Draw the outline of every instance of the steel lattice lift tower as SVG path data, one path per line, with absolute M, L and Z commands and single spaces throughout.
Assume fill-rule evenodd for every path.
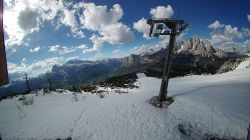
M 154 19 L 150 19 L 147 21 L 147 25 L 148 24 L 151 26 L 149 35 L 151 38 L 153 30 L 155 29 L 156 31 L 153 36 L 155 37 L 159 37 L 161 35 L 170 35 L 169 45 L 166 46 L 166 51 L 167 51 L 165 59 L 165 65 L 164 67 L 162 80 L 160 89 L 159 96 L 156 96 L 152 98 L 150 102 L 154 105 L 158 107 L 163 107 L 163 106 L 171 104 L 173 101 L 173 99 L 172 98 L 167 96 L 168 91 L 169 73 L 172 59 L 173 53 L 173 49 L 175 45 L 176 37 L 176 36 L 180 35 L 181 32 L 187 28 L 188 24 L 186 21 L 178 19 L 166 18 L 158 18 Z

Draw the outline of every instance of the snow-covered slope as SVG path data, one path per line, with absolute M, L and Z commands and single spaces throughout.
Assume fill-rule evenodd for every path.
M 232 137 L 242 139 L 246 139 L 248 126 L 250 121 L 250 68 L 246 68 L 250 63 L 250 58 L 240 64 L 236 70 L 226 73 L 214 75 L 197 75 L 170 79 L 168 95 L 173 96 L 175 101 L 167 108 L 161 109 L 151 105 L 147 102 L 151 97 L 158 94 L 161 80 L 156 78 L 147 77 L 143 74 L 138 74 L 139 79 L 137 83 L 141 87 L 138 89 L 128 89 L 129 94 L 108 94 L 103 98 L 99 98 L 99 96 L 90 94 L 77 94 L 78 101 L 74 101 L 74 95 L 70 92 L 45 94 L 44 96 L 41 94 L 27 96 L 33 96 L 34 101 L 33 105 L 22 105 L 21 101 L 17 101 L 20 96 L 12 99 L 2 100 L 0 103 L 0 134 L 3 139 L 27 139 L 31 138 L 38 139 L 51 139 L 72 137 L 73 139 L 96 140 L 142 140 L 185 139 L 201 139 L 206 135 L 216 135 L 221 138 L 228 138 Z M 184 125 L 189 132 L 186 136 L 177 129 L 180 124 Z

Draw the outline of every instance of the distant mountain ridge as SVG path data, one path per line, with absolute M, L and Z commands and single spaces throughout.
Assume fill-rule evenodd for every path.
M 48 78 L 52 81 L 54 87 L 58 88 L 62 87 L 66 88 L 72 85 L 79 85 L 83 84 L 88 83 L 100 77 L 104 78 L 108 76 L 111 77 L 116 75 L 120 75 L 133 73 L 140 72 L 145 72 L 147 75 L 152 76 L 161 77 L 165 58 L 166 54 L 166 50 L 165 48 L 149 54 L 146 53 L 137 55 L 133 54 L 123 58 L 116 58 L 99 60 L 95 61 L 81 60 L 71 60 L 62 65 L 63 66 L 55 65 L 53 66 L 51 71 L 44 74 L 39 77 L 30 79 L 30 85 L 32 89 L 42 88 L 47 86 Z M 214 48 L 208 40 L 201 39 L 195 36 L 184 42 L 177 42 L 174 51 L 175 53 L 173 57 L 172 65 L 170 73 L 171 77 L 182 76 L 187 74 L 218 73 L 229 71 L 236 67 L 240 60 L 236 60 L 245 56 L 239 52 L 234 48 L 229 50 L 227 49 L 222 49 Z M 6 95 L 10 93 L 14 94 L 24 92 L 26 89 L 25 85 L 25 81 L 15 81 L 8 87 L 4 87 L 0 88 L 0 93 L 4 93 L 1 95 Z
M 199 38 L 198 36 L 194 36 L 186 41 L 187 42 L 180 41 L 182 42 L 177 42 L 175 47 L 174 50 L 176 55 L 186 55 L 191 54 L 196 56 L 205 57 L 215 57 L 223 59 L 231 59 L 240 57 L 244 54 L 242 54 L 234 48 L 224 49 L 218 48 L 214 48 L 211 44 L 209 40 Z M 123 58 L 123 65 L 129 65 L 139 63 L 143 64 L 145 63 L 149 63 L 159 61 L 163 58 L 165 57 L 166 53 L 165 54 L 166 50 L 167 49 L 163 48 L 162 49 L 151 54 L 138 54 L 140 55 L 131 54 L 130 56 Z
M 242 58 L 247 56 L 238 51 L 234 48 L 226 49 L 214 48 L 208 40 L 202 39 L 196 36 L 194 36 L 185 42 L 181 41 L 182 42 L 177 42 L 175 47 L 174 52 L 170 74 L 173 77 L 178 76 L 182 76 L 188 74 L 196 74 L 209 73 L 211 74 L 225 72 L 229 71 L 235 68 Z M 122 59 L 122 67 L 112 73 L 115 75 L 119 75 L 119 73 L 125 74 L 135 72 L 143 72 L 148 73 L 149 76 L 154 76 L 161 77 L 164 65 L 166 53 L 166 49 L 163 48 L 153 53 L 143 53 L 138 55 L 132 54 L 129 56 Z M 225 62 L 228 62 L 225 66 Z

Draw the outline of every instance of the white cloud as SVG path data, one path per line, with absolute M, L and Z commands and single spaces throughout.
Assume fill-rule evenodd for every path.
M 141 46 L 137 46 L 129 50 L 131 53 L 136 54 L 146 54 L 154 52 L 159 50 L 163 48 L 166 48 L 166 45 L 168 45 L 168 41 L 169 39 L 170 38 L 161 40 L 157 43 L 153 45 L 143 44 Z
M 114 54 L 120 53 L 122 51 L 118 49 L 114 50 L 111 52 Z
M 88 49 L 87 45 L 83 44 L 84 45 L 80 45 L 76 48 L 80 49 L 84 49 L 82 50 Z
M 17 51 L 14 47 L 11 51 L 13 53 Z
M 61 46 L 57 44 L 58 45 L 50 46 L 49 47 L 49 51 L 54 52 L 56 52 L 62 54 L 71 53 L 69 52 L 76 51 L 74 49 L 62 46 Z
M 227 42 L 232 42 L 232 38 L 226 36 L 221 34 L 213 34 L 211 37 L 211 42 L 214 46 L 218 46 L 222 44 L 225 44 Z
M 6 34 L 7 32 L 7 37 L 6 42 L 7 46 L 20 45 L 26 42 L 25 37 L 29 34 L 33 33 L 35 31 L 39 31 L 41 25 L 43 26 L 44 21 L 49 21 L 53 25 L 54 23 L 57 28 L 66 26 L 70 27 L 72 33 L 74 37 L 81 38 L 85 37 L 83 32 L 81 26 L 80 27 L 77 18 L 76 20 L 77 9 L 71 9 L 73 3 L 61 0 L 38 0 L 34 1 L 20 0 L 13 0 L 13 2 L 5 2 L 6 8 L 5 6 L 4 16 L 7 18 L 4 18 L 4 27 Z
M 83 32 L 84 31 L 82 31 L 79 29 L 74 29 L 73 31 L 72 29 L 73 36 L 77 38 L 85 38 L 85 36 Z
M 69 10 L 65 8 L 63 11 L 63 17 L 62 15 L 61 20 L 62 24 L 63 24 L 70 27 L 71 29 L 71 31 L 74 37 L 79 38 L 84 38 L 85 36 L 83 32 L 79 26 L 76 16 L 76 14 L 77 10 Z
M 135 48 L 130 49 L 130 52 L 134 54 L 143 54 L 147 53 L 151 51 L 150 49 L 152 49 L 150 48 L 154 46 L 151 46 L 143 44 L 144 45 L 133 47 Z
M 171 18 L 173 16 L 174 12 L 171 6 L 169 5 L 166 6 L 168 7 L 162 6 L 157 6 L 156 8 L 152 8 L 150 11 L 150 15 L 155 18 Z
M 238 31 L 237 27 L 233 27 L 230 25 L 226 25 L 225 28 L 224 32 L 226 36 L 233 38 L 242 38 L 242 33 Z
M 246 37 L 250 36 L 250 30 L 247 28 L 242 28 L 242 33 L 244 37 Z
M 89 49 L 84 49 L 82 52 L 83 54 L 96 51 L 97 50 L 93 50 L 93 48 L 87 48 Z
M 30 47 L 30 52 L 38 52 L 40 49 L 40 47 L 37 47 L 33 49 L 31 48 Z
M 244 47 L 250 50 L 250 39 L 249 39 L 244 42 Z
M 90 39 L 93 43 L 93 50 L 96 51 L 100 50 L 104 42 L 107 42 L 113 44 L 121 44 L 129 41 L 133 39 L 134 39 L 134 35 L 130 28 L 119 21 L 122 17 L 123 15 L 123 11 L 120 5 L 119 4 L 115 4 L 112 8 L 108 10 L 107 8 L 108 7 L 103 5 L 97 6 L 93 3 L 82 3 L 78 4 L 78 7 L 84 8 L 83 13 L 84 14 L 80 15 L 80 20 L 83 27 L 87 29 L 93 31 L 95 31 L 99 34 L 91 36 Z
M 247 15 L 247 18 L 250 23 L 250 15 Z
M 94 34 L 94 35 L 91 36 L 90 39 L 93 43 L 93 50 L 96 51 L 100 51 L 100 50 L 102 47 L 104 41 L 103 38 L 98 36 Z
M 51 71 L 52 66 L 56 64 L 57 64 L 61 65 L 69 60 L 69 59 L 62 57 L 51 57 L 53 58 L 49 58 L 29 64 L 28 65 L 25 57 L 24 60 L 20 65 L 14 63 L 8 62 L 8 71 L 11 79 L 15 80 L 16 79 L 21 79 L 23 78 L 25 73 L 26 73 L 30 74 L 27 76 L 31 77 L 35 77 L 41 74 L 43 74 L 47 72 L 47 71 Z
M 169 4 L 167 7 L 163 6 L 158 6 L 154 8 L 151 9 L 149 13 L 150 13 L 150 15 L 154 18 L 171 18 L 173 16 L 174 12 L 171 6 Z M 143 37 L 147 39 L 151 38 L 149 37 L 150 25 L 147 24 L 147 20 L 144 18 L 142 18 L 136 22 L 133 23 L 133 28 L 137 30 L 139 32 L 143 33 Z M 155 28 L 152 30 L 155 30 L 156 26 Z
M 215 22 L 209 25 L 208 24 L 208 28 L 215 30 L 221 28 L 222 28 L 226 25 L 222 24 L 219 24 L 221 23 L 217 20 Z
M 75 12 L 75 10 L 71 10 L 71 11 L 67 9 L 64 9 L 62 19 L 61 17 L 61 22 L 67 26 L 69 26 L 73 28 L 75 28 L 77 25 L 77 21 L 75 15 L 76 10 Z
M 133 27 L 135 29 L 139 32 L 143 33 L 143 37 L 148 39 L 149 37 L 149 35 L 150 25 L 147 24 L 147 20 L 144 18 L 141 19 L 136 22 L 134 22 Z
M 215 22 L 209 25 L 208 27 L 213 30 L 211 33 L 211 38 L 210 40 L 213 46 L 223 48 L 230 48 L 234 47 L 240 50 L 244 47 L 244 43 L 243 42 L 249 37 L 250 33 L 249 29 L 247 28 L 243 28 L 240 30 L 239 31 L 237 27 L 232 27 L 232 25 L 228 25 L 222 24 L 218 21 L 215 21 Z M 219 29 L 221 30 L 218 30 Z
M 97 53 L 96 54 L 94 57 L 87 59 L 91 61 L 96 61 L 105 59 L 104 55 L 99 52 Z
M 114 49 L 116 50 L 113 50 L 111 55 L 108 57 L 113 58 L 121 58 L 129 55 L 129 52 L 126 51 L 126 52 L 119 49 Z
M 45 20 L 52 20 L 58 13 L 58 11 L 64 7 L 62 1 L 62 0 L 57 1 L 43 0 L 34 1 L 20 0 L 14 0 L 10 2 L 6 1 L 4 2 L 6 6 L 4 10 L 4 29 L 7 34 L 6 44 L 7 46 L 20 45 L 25 42 L 25 36 L 29 34 L 39 30 L 41 22 Z
M 62 0 L 38 0 L 34 1 L 29 1 L 29 3 L 38 8 L 41 14 L 41 16 L 43 20 L 47 20 L 49 21 L 55 19 L 57 15 L 58 16 L 62 11 L 62 10 L 66 9 L 66 6 L 64 5 L 68 4 L 64 1 Z
M 82 50 L 83 55 L 85 53 L 96 51 L 92 49 L 94 48 L 90 48 L 86 45 L 85 44 L 77 46 L 78 49 Z
M 8 36 L 6 39 L 6 46 L 8 47 L 14 45 L 18 45 L 22 44 L 22 42 L 26 34 L 26 32 L 25 31 L 21 29 L 19 25 L 17 25 L 18 21 L 17 19 L 18 15 L 14 12 L 6 11 L 4 11 L 4 16 L 7 17 L 11 17 L 10 19 L 4 18 L 3 24 L 4 22 L 4 29 Z
M 31 8 L 27 7 L 24 10 L 20 11 L 20 12 L 17 18 L 18 18 L 17 21 L 18 21 L 17 23 L 18 25 L 24 32 L 29 33 L 36 29 L 38 30 L 39 22 L 38 15 L 39 17 L 38 11 L 34 9 L 29 9 Z
M 76 3 L 60 0 L 38 0 L 34 1 L 20 0 L 13 0 L 13 2 L 5 2 L 6 7 L 4 12 L 6 17 L 12 17 L 10 18 L 5 18 L 4 24 L 4 28 L 7 33 L 6 42 L 7 46 L 20 45 L 28 41 L 25 37 L 29 34 L 33 33 L 34 31 L 38 31 L 45 21 L 49 21 L 52 25 L 56 26 L 55 30 L 66 26 L 70 28 L 71 32 L 66 35 L 68 36 L 72 36 L 76 38 L 84 38 L 85 36 L 83 30 L 87 29 L 94 32 L 98 36 L 98 40 L 95 40 L 95 45 L 92 50 L 100 50 L 102 43 L 106 42 L 114 44 L 121 44 L 134 39 L 134 35 L 130 28 L 124 24 L 120 21 L 124 13 L 120 5 L 115 3 L 112 8 L 108 9 L 106 5 L 98 5 L 98 6 L 93 3 L 88 3 L 82 2 Z
M 83 12 L 83 16 L 80 17 L 81 22 L 84 26 L 86 28 L 90 30 L 98 31 L 102 29 L 100 28 L 105 28 L 105 26 L 116 23 L 120 20 L 123 15 L 123 11 L 120 5 L 118 4 L 113 5 L 113 7 L 109 10 L 108 11 L 107 6 L 97 6 L 93 3 L 84 3 L 83 6 L 85 9 Z
M 110 43 L 115 44 L 121 44 L 129 41 L 134 39 L 134 35 L 131 31 L 129 27 L 121 23 L 115 23 L 117 24 L 112 24 L 108 25 L 104 28 L 102 30 L 100 33 L 103 37 L 104 40 Z

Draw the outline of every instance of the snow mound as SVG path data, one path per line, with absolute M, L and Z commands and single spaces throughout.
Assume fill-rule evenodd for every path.
M 137 76 L 140 80 L 141 79 L 147 77 L 144 73 L 138 73 Z
M 247 130 L 250 120 L 250 112 L 249 108 L 250 104 L 250 69 L 244 67 L 249 61 L 249 59 L 240 64 L 237 70 L 221 74 L 213 75 L 195 75 L 170 79 L 169 84 L 169 91 L 168 95 L 174 97 L 174 102 L 168 108 L 162 109 L 152 106 L 148 101 L 153 96 L 158 95 L 160 86 L 161 79 L 151 77 L 147 77 L 143 74 L 137 74 L 140 85 L 140 89 L 127 89 L 128 94 L 106 94 L 104 98 L 89 93 L 75 94 L 66 90 L 63 93 L 53 92 L 44 95 L 42 91 L 29 95 L 33 97 L 33 104 L 29 105 L 23 105 L 19 99 L 21 96 L 14 97 L 10 99 L 0 101 L 0 132 L 2 139 L 51 139 L 64 138 L 95 140 L 126 140 L 130 139 L 137 140 L 141 139 L 146 140 L 179 139 L 202 139 L 208 136 L 215 136 L 221 138 L 231 138 L 246 139 L 247 135 Z
M 242 70 L 243 69 L 250 68 L 250 58 L 247 58 L 245 61 L 241 62 L 237 68 L 234 70 Z

